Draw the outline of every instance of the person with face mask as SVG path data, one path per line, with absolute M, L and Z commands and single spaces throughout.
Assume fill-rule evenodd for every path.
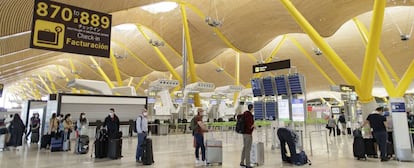
M 39 114 L 38 113 L 34 113 L 30 120 L 30 127 L 29 131 L 26 135 L 26 139 L 28 139 L 28 137 L 31 133 L 32 134 L 31 137 L 31 143 L 38 143 L 39 139 L 40 121 L 41 123 L 39 116 Z
M 73 121 L 71 120 L 71 116 L 70 114 L 66 114 L 62 122 L 62 123 L 64 130 L 64 139 L 63 150 L 65 151 L 69 151 L 70 149 L 70 135 L 73 130 Z
M 148 124 L 147 115 L 147 111 L 145 108 L 138 117 L 136 121 L 136 129 L 138 136 L 138 141 L 136 153 L 136 162 L 142 163 L 141 157 L 142 153 L 142 145 L 148 132 Z
M 89 123 L 86 117 L 86 115 L 85 113 L 81 113 L 79 118 L 76 123 L 76 127 L 77 137 L 75 153 L 83 154 L 87 152 L 89 148 L 89 138 L 88 133 Z
M 120 122 L 119 119 L 115 113 L 115 112 L 114 108 L 110 108 L 110 111 L 108 116 L 106 117 L 102 126 L 105 127 L 106 127 L 109 139 L 116 139 L 120 138 L 119 135 Z

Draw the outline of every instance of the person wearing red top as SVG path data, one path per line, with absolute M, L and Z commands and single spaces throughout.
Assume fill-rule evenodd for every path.
M 205 159 L 206 159 L 205 154 L 206 154 L 205 150 L 204 139 L 203 133 L 208 131 L 206 127 L 203 122 L 202 117 L 203 119 L 203 114 L 204 110 L 202 108 L 198 108 L 197 111 L 197 115 L 195 119 L 195 120 L 197 124 L 196 128 L 194 129 L 195 147 L 195 152 L 196 162 L 197 164 L 200 163 L 206 164 Z M 201 147 L 201 153 L 202 157 L 200 162 L 199 155 L 199 150 Z
M 245 124 L 245 130 L 243 134 L 243 150 L 242 150 L 240 166 L 246 167 L 247 168 L 251 168 L 250 159 L 250 153 L 252 142 L 252 133 L 254 129 L 254 121 L 252 113 L 253 109 L 253 104 L 249 104 L 248 107 L 248 111 L 245 111 L 242 115 L 243 118 L 244 116 Z

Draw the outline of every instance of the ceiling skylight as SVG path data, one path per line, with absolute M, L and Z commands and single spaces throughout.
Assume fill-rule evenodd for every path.
M 115 26 L 114 25 L 114 29 L 122 31 L 125 31 L 137 29 L 135 24 L 127 23 L 128 24 L 123 24 Z
M 171 11 L 178 7 L 178 4 L 174 2 L 158 2 L 160 3 L 156 3 L 140 7 L 142 9 L 153 14 L 155 14 L 167 12 Z

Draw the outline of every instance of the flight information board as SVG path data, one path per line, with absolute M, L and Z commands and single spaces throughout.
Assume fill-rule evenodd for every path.
M 289 111 L 290 113 L 289 106 L 289 100 L 287 99 L 279 99 L 277 105 L 278 103 L 278 119 L 281 121 L 290 120 L 290 115 Z
M 299 74 L 295 74 L 293 75 L 289 75 L 288 77 L 289 87 L 292 95 L 297 94 L 302 94 L 303 92 L 301 81 Z
M 287 95 L 288 93 L 286 84 L 286 80 L 285 76 L 278 76 L 274 78 L 276 79 L 275 80 L 277 95 Z
M 255 78 L 251 80 L 251 83 L 253 95 L 255 97 L 261 97 L 263 94 L 262 79 L 258 78 Z
M 263 106 L 263 102 L 259 101 L 255 101 L 254 104 L 254 120 L 263 120 L 265 117 Z
M 263 81 L 264 95 L 267 96 L 273 96 L 275 95 L 275 91 L 273 81 L 271 77 L 266 77 L 262 79 L 264 80 Z
M 275 120 L 277 118 L 276 113 L 276 102 L 272 101 L 268 101 L 270 102 L 266 102 L 265 105 L 266 116 L 266 120 Z
M 305 119 L 304 101 L 303 99 L 302 99 L 292 99 L 292 120 L 295 121 L 304 121 Z

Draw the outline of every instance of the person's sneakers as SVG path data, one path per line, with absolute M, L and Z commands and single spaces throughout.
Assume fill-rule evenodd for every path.
M 389 161 L 389 158 L 383 158 L 379 161 L 384 162 Z
M 199 159 L 196 159 L 195 162 L 195 164 L 197 164 L 201 163 Z
M 136 160 L 137 163 L 142 163 L 142 161 L 140 160 Z
M 241 168 L 242 167 L 246 167 L 247 166 L 242 163 L 240 163 Z

